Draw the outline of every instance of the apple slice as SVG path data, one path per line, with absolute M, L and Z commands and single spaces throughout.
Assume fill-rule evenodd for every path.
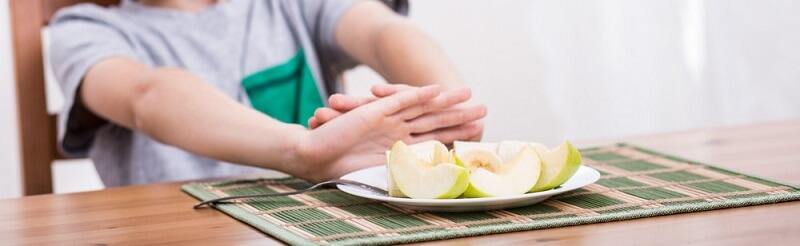
M 436 144 L 433 145 L 433 152 L 431 160 L 431 164 L 433 165 L 437 165 L 443 163 L 455 163 L 454 157 L 453 156 L 446 146 L 440 142 L 436 141 Z
M 480 149 L 476 149 L 466 153 L 460 160 L 463 160 L 462 164 L 466 167 L 472 172 L 478 169 L 485 169 L 495 171 L 501 170 L 504 166 L 503 161 L 495 153 Z
M 422 142 L 414 144 L 408 146 L 412 153 L 424 161 L 429 162 L 434 165 L 445 162 L 453 162 L 452 157 L 442 157 L 439 152 L 442 148 L 447 152 L 447 147 L 439 141 L 433 140 Z M 395 184 L 392 175 L 388 175 L 388 184 L 386 187 L 389 192 L 389 196 L 394 197 L 406 197 Z M 392 151 L 386 151 L 386 162 L 388 166 L 389 160 L 389 153 Z
M 453 145 L 453 149 L 457 157 L 461 157 L 466 156 L 466 154 L 474 150 L 482 150 L 493 153 L 497 153 L 498 144 L 496 143 L 473 142 L 455 141 Z
M 541 162 L 538 154 L 534 148 L 529 145 L 525 145 L 517 154 L 508 161 L 504 163 L 495 153 L 482 149 L 475 149 L 462 156 L 459 157 L 470 171 L 469 181 L 469 186 L 464 193 L 464 197 L 473 197 L 475 198 L 504 196 L 522 194 L 530 190 L 536 183 L 541 170 Z
M 424 142 L 408 145 L 409 149 L 418 157 L 432 165 L 436 165 L 442 163 L 454 163 L 452 154 L 448 153 L 446 146 L 440 142 L 435 140 L 430 140 Z M 391 175 L 387 174 L 388 178 L 388 182 L 387 189 L 390 197 L 407 197 L 397 187 Z M 386 163 L 389 164 L 389 155 L 390 151 L 386 151 L 386 155 L 387 159 Z
M 470 152 L 474 150 L 483 150 L 492 153 L 497 153 L 498 145 L 497 143 L 470 142 L 460 141 L 455 141 L 453 145 L 454 149 L 450 151 L 453 158 L 455 164 L 461 166 L 466 167 L 466 166 L 459 156 L 466 156 Z
M 542 171 L 538 181 L 534 187 L 529 191 L 533 192 L 547 190 L 554 188 L 564 183 L 576 173 L 582 161 L 580 152 L 569 142 L 565 141 L 555 149 L 544 151 L 539 153 L 542 160 Z
M 388 168 L 391 178 L 390 183 L 394 183 L 397 189 L 403 194 L 411 198 L 424 199 L 445 199 L 458 197 L 466 190 L 469 184 L 469 172 L 463 167 L 458 166 L 452 163 L 442 163 L 434 165 L 421 159 L 406 145 L 402 141 L 398 141 L 393 145 L 388 158 Z
M 433 165 L 441 163 L 453 163 L 452 156 L 448 151 L 447 147 L 442 143 L 438 141 L 434 140 L 426 141 L 410 145 L 408 145 L 412 153 L 413 153 L 424 161 L 429 162 Z
M 498 144 L 497 149 L 498 156 L 504 161 L 508 161 L 512 158 L 523 149 L 524 146 L 529 145 L 533 147 L 538 153 L 542 153 L 549 150 L 544 144 L 532 142 L 528 142 L 513 140 L 505 140 L 507 141 L 502 141 Z
M 389 167 L 388 163 L 390 163 L 390 155 L 391 151 L 387 150 L 386 152 L 387 174 L 387 186 L 388 196 L 393 197 L 407 197 L 407 196 L 403 194 L 397 186 L 390 172 L 388 172 Z

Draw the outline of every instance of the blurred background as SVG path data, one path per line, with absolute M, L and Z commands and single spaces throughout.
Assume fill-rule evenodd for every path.
M 484 140 L 520 139 L 555 144 L 563 140 L 600 139 L 800 118 L 800 4 L 798 0 L 521 0 L 509 1 L 447 0 L 411 1 L 410 19 L 435 39 L 450 57 L 473 90 L 475 100 L 489 106 Z M 11 54 L 8 0 L 0 0 L 0 198 L 21 196 L 16 103 Z M 91 162 L 87 160 L 58 161 L 53 167 L 56 193 L 103 189 Z M 349 94 L 367 95 L 371 85 L 385 81 L 366 67 L 359 67 L 345 74 Z M 59 112 L 62 102 L 57 88 L 48 88 L 48 108 L 53 112 Z

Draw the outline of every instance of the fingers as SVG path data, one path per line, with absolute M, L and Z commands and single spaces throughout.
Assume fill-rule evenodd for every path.
M 398 84 L 398 85 L 381 84 L 372 87 L 372 91 L 378 96 L 382 96 L 390 100 L 383 100 L 382 106 L 372 106 L 373 110 L 380 111 L 387 116 L 392 115 L 399 111 L 398 117 L 404 120 L 413 119 L 434 111 L 445 109 L 468 100 L 471 96 L 471 90 L 464 88 L 441 93 L 438 86 L 429 86 L 421 88 Z M 471 108 L 476 111 L 465 112 L 461 109 L 431 115 L 422 119 L 416 124 L 412 124 L 414 133 L 419 133 L 431 131 L 435 129 L 463 124 L 483 117 L 486 110 L 484 106 Z M 349 96 L 340 94 L 334 94 L 329 99 L 330 108 L 322 108 L 317 110 L 313 118 L 308 120 L 309 128 L 314 129 L 351 110 L 378 100 L 378 98 Z
M 403 84 L 377 84 L 371 88 L 372 93 L 377 97 L 384 97 L 392 95 L 400 91 L 402 91 L 407 90 L 415 87 Z
M 316 119 L 317 123 L 321 125 L 341 115 L 342 115 L 342 113 L 333 109 L 329 108 L 318 108 L 315 112 L 313 117 L 312 118 L 312 119 Z
M 317 119 L 316 117 L 312 116 L 308 121 L 308 127 L 313 130 L 320 126 L 321 124 Z
M 342 112 L 346 112 L 368 103 L 375 101 L 377 96 L 380 98 L 389 96 L 401 91 L 411 89 L 416 87 L 403 84 L 378 84 L 373 86 L 371 90 L 376 97 L 361 97 L 338 94 L 332 95 L 328 100 L 330 107 L 335 110 Z
M 316 111 L 314 116 L 308 122 L 309 128 L 314 129 L 345 113 L 362 106 L 378 100 L 378 98 L 372 97 L 359 97 L 340 94 L 335 94 L 328 98 L 330 108 L 321 108 Z M 439 94 L 440 90 L 437 86 L 431 86 L 420 88 L 404 85 L 385 85 L 374 86 L 381 95 L 387 97 L 396 94 L 401 91 L 407 91 L 413 89 L 419 90 L 418 94 L 422 98 L 415 98 L 410 94 L 405 95 L 398 100 L 398 98 L 391 99 L 395 105 L 394 107 L 400 107 L 404 108 L 414 104 L 429 100 Z M 394 113 L 398 109 L 386 108 L 384 110 Z M 412 102 L 407 100 L 422 100 L 417 102 Z
M 467 140 L 479 138 L 482 134 L 483 130 L 483 123 L 479 121 L 476 121 L 454 127 L 437 130 L 427 133 L 412 136 L 407 141 L 414 143 L 432 140 L 437 140 L 443 143 L 448 144 L 460 140 Z
M 441 91 L 440 87 L 437 84 L 416 89 L 411 89 L 399 92 L 388 97 L 382 98 L 377 100 L 373 103 L 368 104 L 363 107 L 383 113 L 383 115 L 388 116 L 394 115 L 401 111 L 403 111 L 424 105 L 430 103 L 430 101 L 440 95 Z
M 460 88 L 462 89 L 453 90 L 442 93 L 441 96 L 437 97 L 432 100 L 409 107 L 397 114 L 402 118 L 407 120 L 416 118 L 426 113 L 446 108 L 469 100 L 471 96 L 471 91 L 467 88 Z
M 339 94 L 335 94 L 329 97 L 328 102 L 330 107 L 335 110 L 342 112 L 346 112 L 368 103 L 372 102 L 380 98 L 390 96 L 398 92 L 416 88 L 416 87 L 403 84 L 377 84 L 370 89 L 375 97 L 361 97 Z
M 339 94 L 335 94 L 329 97 L 328 101 L 330 108 L 324 108 L 318 109 L 313 117 L 309 119 L 308 124 L 310 129 L 314 129 L 345 113 L 365 104 L 366 104 L 378 99 L 373 97 L 361 97 Z
M 373 101 L 378 99 L 374 97 L 362 97 L 352 96 L 340 94 L 334 94 L 328 98 L 329 105 L 331 108 L 340 112 L 346 112 Z
M 425 133 L 433 131 L 437 129 L 450 127 L 459 125 L 478 120 L 486 116 L 487 110 L 486 105 L 476 105 L 465 108 L 459 108 L 433 112 L 423 115 L 418 118 L 409 121 L 411 133 Z

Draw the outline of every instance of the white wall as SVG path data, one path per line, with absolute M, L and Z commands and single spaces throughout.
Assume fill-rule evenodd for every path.
M 517 139 L 538 141 L 553 144 L 564 139 L 599 138 L 795 118 L 800 118 L 800 31 L 800 0 L 681 0 L 659 1 L 627 0 L 601 1 L 569 0 L 516 0 L 496 1 L 474 0 L 426 0 L 412 2 L 411 19 L 441 44 L 474 91 L 475 99 L 490 106 L 486 122 L 485 140 Z M 7 0 L 0 0 L 0 198 L 19 196 L 19 176 L 15 113 L 9 55 Z M 62 192 L 101 188 L 89 162 L 79 161 L 55 166 L 56 190 Z M 350 92 L 366 96 L 370 85 L 384 81 L 369 69 L 362 67 L 346 74 Z
M 411 19 L 441 44 L 474 90 L 475 98 L 489 106 L 485 140 L 522 139 L 553 144 L 564 139 L 602 138 L 800 118 L 800 37 L 800 0 L 678 0 L 664 1 L 618 0 L 593 1 L 579 0 L 521 0 L 493 1 L 471 0 L 427 0 L 412 2 Z M 362 67 L 348 76 L 358 88 L 376 80 L 375 75 Z M 357 89 L 360 94 L 367 93 L 365 89 Z

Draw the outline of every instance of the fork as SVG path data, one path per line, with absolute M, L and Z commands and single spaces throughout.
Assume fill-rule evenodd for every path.
M 300 190 L 289 192 L 276 193 L 264 194 L 255 194 L 232 196 L 224 197 L 213 199 L 208 200 L 200 202 L 193 206 L 194 209 L 198 209 L 204 205 L 213 206 L 215 203 L 228 200 L 248 198 L 267 197 L 271 197 L 292 195 L 299 194 L 303 193 L 326 186 L 333 185 L 343 185 L 362 189 L 381 195 L 388 195 L 388 191 L 363 183 L 351 180 L 339 179 L 335 179 L 319 183 L 318 183 L 308 188 Z

